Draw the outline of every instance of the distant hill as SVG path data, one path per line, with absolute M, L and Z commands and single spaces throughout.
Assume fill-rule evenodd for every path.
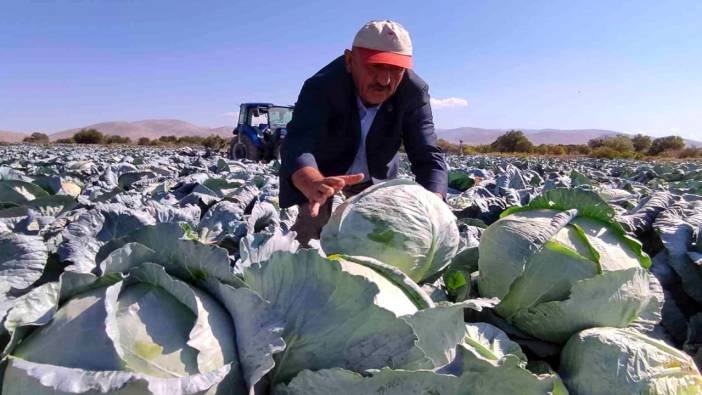
M 233 126 L 224 126 L 216 128 L 210 128 L 197 126 L 185 121 L 173 119 L 165 119 L 163 120 L 145 120 L 132 122 L 120 121 L 104 122 L 61 131 L 49 134 L 50 139 L 54 141 L 58 139 L 70 137 L 83 128 L 95 128 L 105 134 L 129 137 L 134 141 L 141 137 L 156 139 L 162 136 L 173 135 L 177 137 L 186 136 L 207 136 L 213 134 L 226 138 L 231 137 Z M 620 134 L 620 132 L 610 130 L 590 129 L 569 130 L 555 129 L 525 129 L 524 132 L 532 143 L 537 144 L 549 143 L 554 144 L 586 144 L 590 139 Z M 438 136 L 448 141 L 458 143 L 461 139 L 467 145 L 489 144 L 509 129 L 492 129 L 468 127 L 449 129 L 437 129 Z M 19 142 L 30 133 L 0 131 L 0 141 L 13 142 Z M 686 140 L 687 146 L 702 147 L 701 141 Z
M 15 132 L 5 131 L 0 130 L 0 141 L 5 142 L 12 143 L 19 142 L 23 141 L 21 140 L 29 135 L 27 134 Z
M 117 121 L 100 123 L 89 125 L 79 128 L 70 129 L 50 134 L 49 136 L 52 141 L 63 138 L 69 138 L 82 129 L 87 128 L 93 128 L 98 130 L 104 134 L 128 137 L 135 141 L 141 137 L 146 137 L 150 139 L 156 139 L 162 136 L 167 136 L 172 135 L 177 137 L 188 136 L 200 136 L 205 137 L 209 135 L 214 134 L 227 138 L 233 136 L 231 134 L 233 127 L 226 127 L 210 128 L 197 126 L 185 121 L 172 119 L 164 120 L 146 120 L 133 122 Z
M 591 129 L 565 130 L 555 129 L 518 129 L 523 131 L 529 140 L 534 144 L 586 144 L 591 139 L 622 134 L 628 134 L 609 130 Z M 457 143 L 461 140 L 468 145 L 489 144 L 496 140 L 496 138 L 508 131 L 510 129 L 489 129 L 466 127 L 461 128 L 447 129 L 437 129 L 438 138 L 442 138 L 450 142 Z M 693 140 L 685 140 L 688 147 L 702 147 L 702 142 Z

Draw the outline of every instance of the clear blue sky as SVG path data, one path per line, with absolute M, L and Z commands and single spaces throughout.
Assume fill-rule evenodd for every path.
M 429 84 L 438 128 L 469 126 L 492 128 L 596 128 L 661 135 L 673 133 L 702 139 L 702 1 L 551 0 L 367 1 L 323 1 L 67 0 L 1 0 L 0 5 L 0 130 L 53 132 L 103 121 L 175 118 L 210 127 L 233 124 L 231 114 L 241 101 L 266 101 L 293 104 L 303 81 L 349 46 L 357 29 L 370 19 L 395 19 L 409 29 L 415 48 L 415 69 Z

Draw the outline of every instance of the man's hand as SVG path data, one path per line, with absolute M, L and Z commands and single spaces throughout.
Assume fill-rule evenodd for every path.
M 325 177 L 314 167 L 307 166 L 296 171 L 292 176 L 292 182 L 307 198 L 309 202 L 310 213 L 313 218 L 318 215 L 320 207 L 331 197 L 347 185 L 353 185 L 362 181 L 365 175 L 361 174 L 347 175 L 329 177 Z

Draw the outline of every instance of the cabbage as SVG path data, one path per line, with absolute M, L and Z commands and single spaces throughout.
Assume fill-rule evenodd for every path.
M 642 250 L 639 242 L 625 235 L 621 226 L 613 220 L 614 212 L 596 193 L 579 190 L 556 189 L 546 192 L 527 206 L 514 208 L 505 212 L 502 218 L 484 231 L 479 244 L 479 292 L 484 297 L 496 297 L 502 299 L 496 309 L 498 314 L 523 331 L 540 339 L 563 344 L 574 332 L 596 326 L 625 327 L 644 312 L 656 308 L 656 302 L 649 291 L 649 275 L 646 268 L 650 266 L 650 259 Z
M 527 361 L 519 346 L 508 339 L 504 332 L 490 324 L 464 324 L 463 338 L 456 348 L 455 356 L 451 363 L 439 369 L 429 370 L 384 369 L 367 371 L 364 375 L 342 369 L 328 369 L 317 371 L 304 370 L 287 384 L 276 387 L 276 394 L 287 395 L 320 395 L 333 393 L 347 395 L 381 394 L 388 395 L 421 394 L 462 394 L 481 395 L 496 394 L 549 395 L 566 395 L 568 392 L 556 374 L 548 371 L 536 374 L 526 369 Z
M 393 312 L 396 316 L 401 316 L 413 314 L 422 309 L 435 306 L 431 300 L 419 286 L 403 273 L 395 268 L 371 258 L 363 257 L 355 257 L 340 255 L 336 255 L 328 258 L 335 260 L 341 265 L 341 269 L 345 272 L 363 277 L 376 285 L 379 291 L 374 300 L 375 304 Z
M 702 377 L 690 356 L 664 343 L 627 328 L 593 328 L 581 332 L 573 336 L 564 347 L 561 354 L 560 374 L 569 390 L 576 394 L 599 395 L 634 394 L 661 395 L 665 394 L 686 395 L 702 394 Z
M 459 235 L 454 216 L 448 206 L 435 195 L 414 182 L 406 180 L 392 180 L 371 187 L 359 194 L 347 200 L 336 209 L 321 234 L 321 246 L 327 254 L 344 254 L 356 256 L 368 256 L 398 268 L 416 282 L 421 282 L 433 277 L 446 266 L 457 252 L 459 241 Z
M 284 344 L 278 333 L 283 324 L 265 301 L 231 274 L 226 250 L 181 238 L 183 232 L 176 224 L 161 224 L 144 228 L 130 235 L 142 243 L 120 239 L 107 244 L 100 252 L 108 256 L 89 273 L 64 272 L 57 282 L 45 283 L 14 300 L 6 315 L 4 327 L 12 337 L 2 356 L 6 359 L 2 391 L 4 395 L 85 393 L 144 394 L 218 394 L 243 393 L 254 387 L 273 366 L 272 354 L 282 349 Z
M 385 298 L 398 296 L 392 285 L 373 275 L 373 280 L 367 280 L 372 274 L 364 270 L 368 268 L 340 258 L 326 259 L 313 250 L 302 250 L 294 254 L 287 252 L 274 252 L 268 261 L 252 265 L 244 271 L 244 280 L 249 287 L 271 303 L 273 309 L 281 313 L 287 324 L 282 334 L 286 348 L 274 356 L 276 363 L 268 377 L 273 385 L 290 379 L 303 369 L 318 369 L 336 367 L 359 370 L 389 366 L 395 367 L 420 365 L 431 366 L 430 362 L 416 344 L 417 336 L 411 325 L 395 313 L 380 306 L 392 307 L 395 302 Z M 349 273 L 349 266 L 353 270 L 356 274 Z M 380 292 L 379 282 L 384 290 Z

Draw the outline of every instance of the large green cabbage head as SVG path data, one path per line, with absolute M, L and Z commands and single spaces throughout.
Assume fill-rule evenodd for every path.
M 568 341 L 561 354 L 560 372 L 569 390 L 576 394 L 601 395 L 623 394 L 674 395 L 693 395 L 702 393 L 702 377 L 690 356 L 664 343 L 627 328 L 592 328 L 576 334 Z
M 435 195 L 414 182 L 407 180 L 394 180 L 375 185 L 347 200 L 336 209 L 321 234 L 321 246 L 327 254 L 342 254 L 371 257 L 396 267 L 405 273 L 414 281 L 420 282 L 433 276 L 450 262 L 458 250 L 459 235 L 454 216 L 448 206 Z
M 650 266 L 650 259 L 642 250 L 639 242 L 625 235 L 623 228 L 614 219 L 614 210 L 595 193 L 579 190 L 556 189 L 546 192 L 527 206 L 507 210 L 499 220 L 486 229 L 481 238 L 479 248 L 479 292 L 484 297 L 497 297 L 501 299 L 496 311 L 515 326 L 535 337 L 552 342 L 563 343 L 573 334 L 583 329 L 598 326 L 625 327 L 643 313 L 658 309 L 657 303 L 649 291 L 649 276 L 646 268 Z
M 284 349 L 284 343 L 277 333 L 283 326 L 266 302 L 231 274 L 226 250 L 179 238 L 183 233 L 176 224 L 163 224 L 141 229 L 129 237 L 142 240 L 143 244 L 121 239 L 107 245 L 114 250 L 90 273 L 64 272 L 58 281 L 38 286 L 21 298 L 14 301 L 3 324 L 11 339 L 3 354 L 6 366 L 2 380 L 2 394 L 7 395 L 78 394 L 143 394 L 166 395 L 247 393 L 273 366 L 272 353 Z

